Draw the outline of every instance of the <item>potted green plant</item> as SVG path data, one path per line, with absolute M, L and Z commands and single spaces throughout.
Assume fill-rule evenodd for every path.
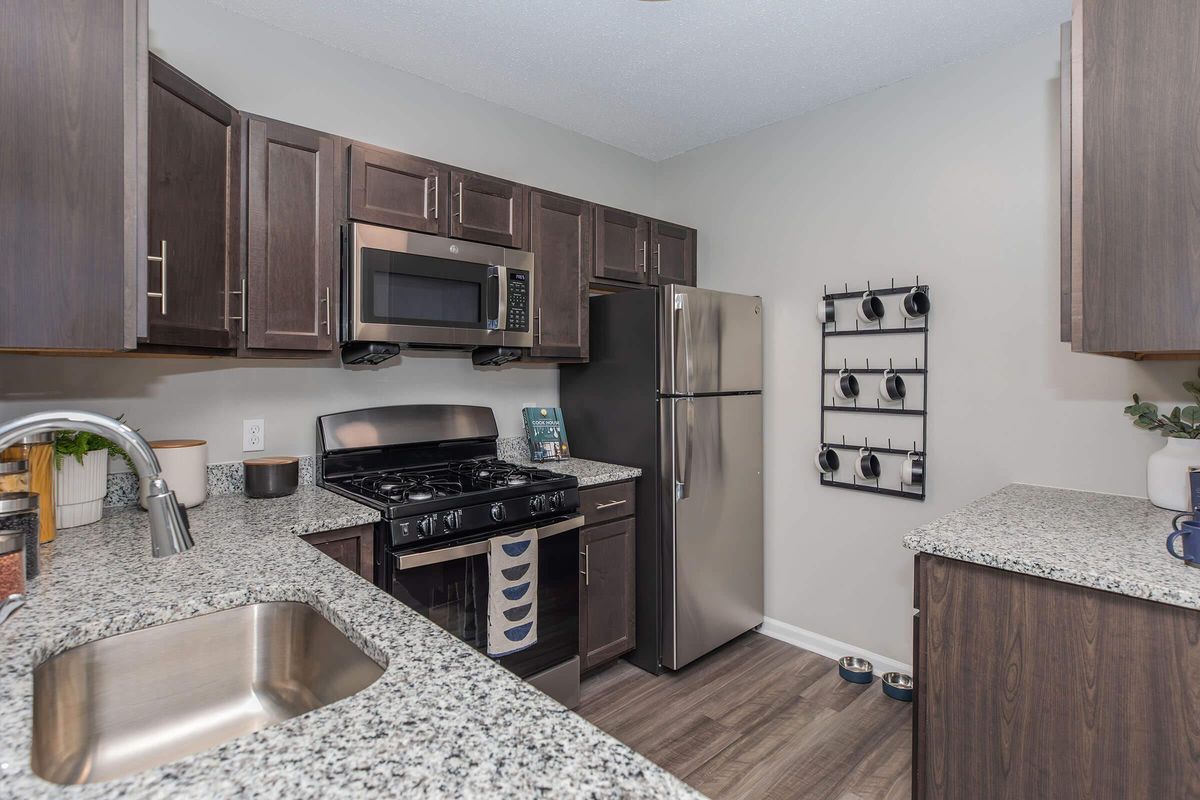
M 1125 414 L 1131 417 L 1135 426 L 1144 430 L 1157 431 L 1167 439 L 1165 447 L 1150 456 L 1147 466 L 1147 488 L 1150 501 L 1160 507 L 1178 511 L 1192 511 L 1187 474 L 1188 467 L 1200 465 L 1200 381 L 1190 380 L 1183 383 L 1184 388 L 1192 397 L 1195 403 L 1182 407 L 1176 407 L 1168 414 L 1163 415 L 1157 405 L 1142 401 L 1137 393 L 1133 395 L 1133 404 L 1124 409 Z
M 128 454 L 114 442 L 100 435 L 84 431 L 61 431 L 55 434 L 54 446 L 55 474 L 55 513 L 58 528 L 62 529 L 91 523 L 100 520 L 103 509 L 103 500 L 107 491 L 108 461 L 110 455 L 124 460 L 134 469 Z

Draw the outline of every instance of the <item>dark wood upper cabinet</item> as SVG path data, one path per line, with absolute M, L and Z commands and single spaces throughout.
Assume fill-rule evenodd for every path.
M 1075 351 L 1141 357 L 1194 357 L 1200 353 L 1200 329 L 1195 312 L 1200 306 L 1200 216 L 1195 209 L 1200 192 L 1200 127 L 1197 123 L 1200 94 L 1200 4 L 1192 0 L 1075 0 L 1071 29 L 1071 113 L 1069 117 L 1071 144 L 1071 342 Z
M 349 149 L 349 215 L 351 219 L 431 234 L 447 234 L 449 214 L 447 204 L 450 175 L 448 169 L 436 163 L 401 153 L 352 144 Z
M 585 670 L 628 652 L 635 644 L 634 614 L 635 610 L 635 520 L 630 518 L 584 528 L 580 536 L 582 567 L 581 574 L 580 647 L 581 669 Z
M 147 344 L 230 349 L 236 346 L 236 322 L 230 319 L 230 289 L 240 276 L 241 229 L 240 224 L 241 120 L 236 110 L 157 57 L 151 55 L 148 106 L 148 195 Z
M 246 343 L 249 348 L 291 350 L 324 351 L 333 349 L 337 319 L 336 277 L 339 261 L 339 242 L 335 216 L 335 141 L 331 135 L 272 120 L 253 118 L 249 119 L 247 246 Z
M 0 117 L 0 194 L 4 211 L 0 221 L 0 348 L 107 350 L 133 349 L 144 330 L 145 294 L 145 101 L 147 93 L 146 1 L 98 2 L 0 0 L 0 96 L 4 110 Z
M 649 253 L 649 223 L 646 218 L 620 210 L 598 206 L 595 210 L 595 254 L 592 275 L 595 279 L 619 281 L 642 284 L 648 283 Z
M 518 184 L 469 172 L 452 169 L 450 173 L 450 215 L 449 233 L 451 237 L 517 249 L 525 248 L 528 190 Z
M 696 286 L 696 230 L 663 221 L 653 220 L 650 223 L 650 236 L 649 243 L 651 263 L 650 278 L 653 285 L 681 284 Z
M 530 249 L 534 255 L 535 272 L 533 306 L 535 340 L 530 354 L 536 357 L 586 358 L 588 353 L 588 276 L 592 255 L 592 207 L 587 202 L 532 190 L 530 194 Z

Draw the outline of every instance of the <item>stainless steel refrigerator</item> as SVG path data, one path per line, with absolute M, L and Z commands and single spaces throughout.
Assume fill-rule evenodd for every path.
M 636 647 L 629 660 L 647 670 L 677 669 L 763 622 L 763 511 L 762 298 L 680 286 L 669 286 L 593 297 L 590 302 L 590 359 L 588 364 L 564 365 L 560 370 L 561 403 L 573 455 L 641 467 L 637 492 Z

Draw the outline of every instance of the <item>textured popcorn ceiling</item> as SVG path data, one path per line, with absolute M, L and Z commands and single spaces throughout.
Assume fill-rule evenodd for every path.
M 1070 0 L 611 0 L 209 0 L 225 8 L 567 128 L 655 161 L 1023 39 L 1054 27 L 1070 16 Z

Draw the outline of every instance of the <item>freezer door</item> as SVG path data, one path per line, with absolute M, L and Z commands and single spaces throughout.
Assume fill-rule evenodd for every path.
M 675 670 L 763 622 L 764 587 L 763 504 L 763 434 L 761 394 L 687 398 L 664 398 L 660 401 L 663 504 L 663 665 Z
M 659 336 L 660 344 L 660 392 L 665 395 L 682 395 L 758 391 L 762 389 L 762 298 L 673 285 L 660 290 Z

